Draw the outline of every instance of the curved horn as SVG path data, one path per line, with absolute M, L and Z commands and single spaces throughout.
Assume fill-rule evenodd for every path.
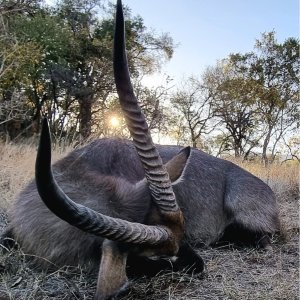
M 114 73 L 117 90 L 121 106 L 125 116 L 126 122 L 132 137 L 139 156 L 144 168 L 146 176 L 153 199 L 161 213 L 168 212 L 175 212 L 180 211 L 172 188 L 168 173 L 163 165 L 162 160 L 153 142 L 144 116 L 137 102 L 133 89 L 130 78 L 126 53 L 124 19 L 121 0 L 117 0 L 116 20 L 114 42 Z
M 55 215 L 72 225 L 86 232 L 116 241 L 138 244 L 149 244 L 153 245 L 162 243 L 170 239 L 171 235 L 168 229 L 161 226 L 150 226 L 138 223 L 129 222 L 125 220 L 110 217 L 97 212 L 89 208 L 74 202 L 62 191 L 53 177 L 51 165 L 51 139 L 47 119 L 44 118 L 36 162 L 35 173 L 37 187 L 39 194 L 46 205 Z

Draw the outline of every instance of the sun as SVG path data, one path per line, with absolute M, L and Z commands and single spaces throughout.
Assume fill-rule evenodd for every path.
M 115 116 L 114 116 L 110 118 L 110 123 L 112 127 L 118 127 L 120 125 L 120 121 L 119 118 L 118 118 Z

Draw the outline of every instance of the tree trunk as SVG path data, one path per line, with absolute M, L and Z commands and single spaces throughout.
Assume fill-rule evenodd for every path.
M 192 139 L 192 146 L 193 148 L 197 148 L 197 140 Z
M 80 124 L 79 129 L 80 127 L 80 133 L 81 137 L 85 140 L 86 139 L 90 136 L 91 132 L 92 116 L 92 97 L 93 96 L 89 95 L 84 98 L 80 100 L 79 101 L 80 110 L 79 119 Z
M 262 161 L 266 167 L 267 165 L 268 167 L 269 160 L 268 162 L 267 152 L 267 148 L 269 144 L 270 140 L 271 134 L 273 127 L 271 127 L 269 126 L 267 134 L 264 140 L 263 147 L 262 157 Z
M 241 157 L 243 151 L 242 150 L 242 141 L 241 139 L 237 137 L 233 137 L 234 141 L 234 146 L 233 144 L 235 155 L 236 159 L 237 158 Z
M 241 156 L 240 153 L 239 148 L 235 146 L 234 149 L 235 154 L 235 158 L 239 158 Z

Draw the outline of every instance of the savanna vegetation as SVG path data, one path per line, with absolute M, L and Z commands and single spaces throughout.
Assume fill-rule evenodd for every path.
M 198 277 L 180 273 L 162 274 L 153 278 L 140 278 L 124 299 L 200 299 L 236 299 L 298 299 L 299 263 L 298 239 L 299 235 L 299 170 L 300 148 L 299 128 L 300 124 L 299 86 L 300 64 L 298 39 L 290 36 L 280 43 L 276 38 L 276 32 L 261 33 L 250 52 L 230 54 L 197 77 L 193 76 L 184 79 L 176 86 L 168 79 L 158 87 L 143 86 L 143 78 L 159 71 L 162 64 L 171 58 L 177 46 L 169 33 L 158 33 L 145 25 L 142 17 L 133 15 L 127 6 L 126 11 L 126 29 L 129 66 L 136 93 L 153 134 L 172 143 L 197 147 L 211 154 L 228 158 L 245 168 L 268 183 L 275 192 L 279 204 L 282 227 L 281 235 L 274 237 L 273 251 L 266 252 L 251 248 L 241 249 L 231 246 L 199 249 L 208 269 Z M 119 106 L 112 73 L 112 47 L 114 16 L 114 5 L 102 0 L 62 0 L 54 7 L 47 6 L 40 0 L 0 0 L 0 233 L 7 223 L 7 212 L 14 197 L 33 176 L 36 145 L 42 116 L 47 114 L 54 143 L 54 157 L 58 159 L 73 148 L 94 138 L 112 136 L 129 137 Z M 85 269 L 65 267 L 52 273 L 44 273 L 29 264 L 28 257 L 18 246 L 14 249 L 6 249 L 0 246 L 0 299 L 91 299 L 95 291 L 96 274 L 89 274 Z
M 126 13 L 126 28 L 129 65 L 136 92 L 151 129 L 162 137 L 166 137 L 174 143 L 199 147 L 215 155 L 232 154 L 247 160 L 257 155 L 266 163 L 285 158 L 299 159 L 299 137 L 297 133 L 299 126 L 299 40 L 291 36 L 281 43 L 277 41 L 275 32 L 267 32 L 258 37 L 252 52 L 231 54 L 211 67 L 197 77 L 185 78 L 179 86 L 173 86 L 169 80 L 157 87 L 147 87 L 142 84 L 143 77 L 159 71 L 164 61 L 171 59 L 176 46 L 169 33 L 158 34 L 145 26 L 141 16 L 132 16 L 128 7 Z M 112 71 L 113 5 L 97 0 L 77 1 L 61 0 L 55 8 L 44 6 L 40 0 L 1 1 L 0 12 L 1 29 L 0 42 L 0 134 L 3 141 L 23 141 L 39 133 L 41 115 L 47 115 L 50 122 L 51 131 L 56 142 L 69 144 L 76 141 L 85 141 L 91 136 L 104 136 L 115 135 L 128 137 L 117 101 Z

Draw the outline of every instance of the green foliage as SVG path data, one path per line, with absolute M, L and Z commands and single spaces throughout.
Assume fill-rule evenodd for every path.
M 231 143 L 231 148 L 235 151 L 235 155 L 247 157 L 254 147 L 262 146 L 263 158 L 267 163 L 267 151 L 271 151 L 273 158 L 277 144 L 288 130 L 293 130 L 299 119 L 299 106 L 297 94 L 299 90 L 299 67 L 300 63 L 299 54 L 299 41 L 293 38 L 288 39 L 282 43 L 278 43 L 275 37 L 275 32 L 263 33 L 261 39 L 256 41 L 255 51 L 244 54 L 232 54 L 214 67 L 207 70 L 203 77 L 204 83 L 212 96 L 212 105 L 215 117 L 220 118 L 225 125 L 227 132 L 226 150 Z
M 114 5 L 100 0 L 61 0 L 55 8 L 44 7 L 39 0 L 24 0 L 20 1 L 0 1 L 0 19 L 2 26 L 0 30 L 0 133 L 9 134 L 11 138 L 20 135 L 24 128 L 29 128 L 28 136 L 38 132 L 41 113 L 47 114 L 50 121 L 51 131 L 60 139 L 80 136 L 85 139 L 92 133 L 100 135 L 127 135 L 115 94 L 112 63 L 112 52 L 114 21 Z M 170 97 L 168 83 L 153 89 L 146 88 L 138 83 L 144 75 L 156 72 L 165 61 L 171 59 L 174 49 L 174 43 L 169 34 L 158 34 L 146 27 L 141 16 L 132 16 L 129 8 L 125 7 L 126 20 L 125 25 L 129 67 L 137 95 L 140 100 L 150 127 L 157 132 L 163 132 L 175 139 L 178 144 L 190 144 L 212 152 L 215 148 L 219 154 L 223 152 L 234 152 L 236 156 L 247 157 L 261 148 L 263 158 L 266 162 L 275 158 L 279 141 L 292 149 L 287 140 L 295 138 L 294 132 L 300 125 L 299 99 L 298 97 L 300 68 L 299 55 L 299 40 L 291 37 L 280 43 L 276 40 L 275 32 L 264 33 L 256 43 L 253 52 L 232 54 L 206 71 L 201 80 L 190 78 Z M 121 121 L 120 128 L 111 128 L 109 123 L 112 116 L 118 116 Z M 289 131 L 289 139 L 285 140 L 285 135 Z
M 18 40 L 33 42 L 39 45 L 43 52 L 43 62 L 47 68 L 47 64 L 56 63 L 65 63 L 65 58 L 69 56 L 71 46 L 71 37 L 70 33 L 61 20 L 54 16 L 50 16 L 41 13 L 36 15 L 32 18 L 24 17 L 17 18 L 13 24 L 14 28 L 14 32 Z
M 0 57 L 3 64 L 3 68 L 0 77 L 0 84 L 3 90 L 8 89 L 12 87 L 20 87 L 24 85 L 29 84 L 28 75 L 33 72 L 34 66 L 40 64 L 42 60 L 42 52 L 38 44 L 34 42 L 29 41 L 25 42 L 6 43 L 4 41 L 0 46 Z
M 83 138 L 87 138 L 92 130 L 94 120 L 105 117 L 104 111 L 110 106 L 111 100 L 115 92 L 112 70 L 112 50 L 114 19 L 113 13 L 106 13 L 107 9 L 100 0 L 77 1 L 62 0 L 55 9 L 39 6 L 36 0 L 34 8 L 30 5 L 30 13 L 12 13 L 9 18 L 1 15 L 6 25 L 4 38 L 0 48 L 2 66 L 0 70 L 0 90 L 3 96 L 0 101 L 6 107 L 8 102 L 17 102 L 11 97 L 16 97 L 23 100 L 20 106 L 27 106 L 29 119 L 33 122 L 35 130 L 38 130 L 41 112 L 47 113 L 50 120 L 51 130 L 59 136 L 64 136 L 66 132 L 77 130 L 79 124 L 79 132 Z M 141 17 L 132 17 L 127 8 L 126 28 L 128 55 L 132 79 L 157 71 L 162 62 L 161 57 L 171 58 L 173 51 L 173 40 L 166 34 L 159 36 L 147 29 Z

